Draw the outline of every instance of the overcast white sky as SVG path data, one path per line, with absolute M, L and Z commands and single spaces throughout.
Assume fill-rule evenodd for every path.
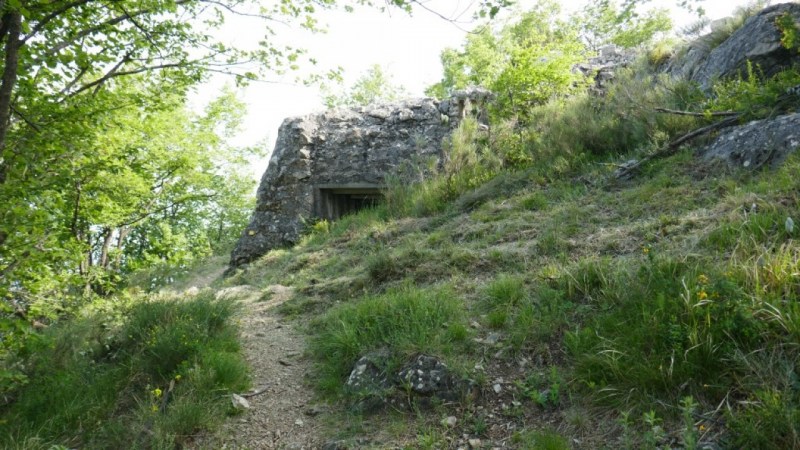
M 321 24 L 327 24 L 328 33 L 312 35 L 296 26 L 277 29 L 279 39 L 288 44 L 304 48 L 319 61 L 319 67 L 344 67 L 345 84 L 350 84 L 374 64 L 379 64 L 391 74 L 395 83 L 403 85 L 411 96 L 422 96 L 425 88 L 438 81 L 441 75 L 439 56 L 444 47 L 460 47 L 466 36 L 465 30 L 475 25 L 465 24 L 459 27 L 417 7 L 411 17 L 398 9 L 384 14 L 375 9 L 362 8 L 353 13 L 326 11 L 318 15 Z M 234 143 L 238 145 L 252 145 L 265 141 L 271 151 L 279 125 L 287 117 L 307 114 L 322 108 L 318 88 L 293 84 L 296 74 L 290 74 L 281 84 L 255 83 L 240 90 L 240 96 L 247 103 L 248 109 L 243 129 Z M 748 3 L 744 0 L 706 0 L 701 3 L 711 20 L 727 16 L 739 5 Z M 238 42 L 257 42 L 263 31 L 252 26 L 253 22 L 232 22 L 227 31 Z M 448 17 L 474 2 L 470 0 L 429 0 L 426 5 Z M 201 88 L 195 97 L 196 104 L 208 101 L 227 80 L 216 78 Z M 675 23 L 685 23 L 691 20 L 687 13 L 677 11 L 676 2 L 653 1 L 660 7 L 675 9 Z M 560 1 L 567 10 L 581 8 L 584 0 Z M 254 164 L 253 173 L 258 179 L 267 166 L 265 160 Z M 535 0 L 518 0 L 518 4 L 522 9 L 535 3 Z

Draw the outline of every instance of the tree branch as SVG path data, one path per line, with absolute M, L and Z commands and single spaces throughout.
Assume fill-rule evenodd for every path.
M 117 71 L 127 62 L 129 61 L 132 54 L 130 50 L 123 58 L 102 77 L 95 81 L 100 81 L 96 86 L 94 90 L 93 95 L 97 94 L 102 86 L 105 80 L 112 78 Z
M 285 25 L 289 25 L 287 22 L 279 20 L 269 16 L 261 14 L 249 13 L 238 11 L 234 8 L 219 1 L 211 0 L 200 0 L 201 2 L 217 6 L 222 8 L 226 10 L 232 14 L 243 17 L 257 18 L 259 19 L 268 20 Z
M 621 167 L 615 172 L 614 176 L 619 179 L 624 178 L 639 168 L 646 162 L 654 159 L 668 156 L 672 154 L 683 144 L 693 139 L 711 132 L 720 129 L 735 125 L 739 121 L 741 114 L 737 113 L 735 116 L 731 116 L 713 124 L 697 129 L 682 136 L 669 143 L 665 146 L 646 156 L 633 164 L 628 165 Z
M 43 57 L 45 58 L 57 53 L 78 40 L 100 31 L 107 27 L 112 26 L 142 15 L 155 12 L 153 9 L 143 9 L 129 13 L 125 13 L 111 18 L 96 25 L 80 31 L 70 37 L 63 39 L 54 46 L 43 51 Z M 189 3 L 192 0 L 179 0 L 174 3 L 177 6 Z M 35 62 L 40 64 L 40 61 Z
M 124 71 L 117 71 L 122 62 L 102 77 L 92 82 L 85 84 L 75 91 L 67 95 L 67 97 L 72 97 L 84 91 L 104 83 L 113 78 L 152 71 L 185 66 L 187 63 L 168 63 L 152 66 L 140 67 L 135 69 Z
M 20 118 L 30 127 L 38 133 L 42 132 L 41 127 L 40 127 L 35 123 L 28 119 L 22 112 L 18 110 L 15 106 L 11 105 L 11 109 L 13 113 L 17 115 Z
M 124 227 L 132 225 L 153 215 L 167 210 L 173 207 L 190 201 L 214 198 L 217 194 L 199 194 L 195 195 L 186 196 L 164 206 L 148 211 L 142 213 L 135 217 L 117 225 L 118 228 Z
M 21 45 L 25 45 L 27 41 L 40 32 L 41 32 L 48 23 L 62 14 L 78 6 L 89 3 L 94 0 L 79 0 L 66 4 L 47 15 L 38 22 L 36 26 L 34 26 L 28 34 L 21 39 Z
M 656 112 L 666 113 L 671 114 L 698 117 L 705 117 L 709 116 L 716 117 L 724 117 L 737 116 L 741 114 L 740 112 L 732 111 L 722 111 L 716 112 L 702 113 L 689 111 L 671 110 L 673 109 L 661 108 L 655 108 Z

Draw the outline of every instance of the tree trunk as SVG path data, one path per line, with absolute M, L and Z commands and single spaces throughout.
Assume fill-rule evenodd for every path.
M 3 25 L 3 29 L 7 27 L 5 49 L 5 57 L 2 78 L 2 82 L 0 85 L 0 160 L 2 160 L 6 144 L 6 137 L 10 122 L 12 94 L 16 84 L 17 79 L 18 59 L 18 51 L 21 44 L 20 38 L 21 28 L 21 16 L 19 12 L 12 11 L 5 14 L 2 19 Z M 8 162 L 3 162 L 0 166 L 0 185 L 5 182 L 8 166 Z
M 119 228 L 119 232 L 116 246 L 118 250 L 117 255 L 115 261 L 115 269 L 120 270 L 121 266 L 122 252 L 124 241 L 131 232 L 131 226 L 123 226 Z
M 12 93 L 17 80 L 18 50 L 21 44 L 20 40 L 21 26 L 21 15 L 17 12 L 8 12 L 2 18 L 2 24 L 0 24 L 0 39 L 6 38 L 5 53 L 5 58 L 2 77 L 2 81 L 0 85 L 0 184 L 4 184 L 8 168 L 8 162 L 3 160 L 6 136 L 10 121 Z M 0 247 L 4 244 L 8 236 L 6 232 L 0 230 Z M 0 1 L 0 6 L 5 8 L 5 1 Z
M 113 238 L 113 229 L 109 227 L 104 229 L 103 233 L 103 243 L 101 251 L 100 259 L 98 265 L 105 270 L 109 268 L 110 259 L 109 258 L 109 253 L 111 246 Z

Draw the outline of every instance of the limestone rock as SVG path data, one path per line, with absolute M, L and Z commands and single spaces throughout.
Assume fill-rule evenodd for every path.
M 457 400 L 474 385 L 456 378 L 442 361 L 435 357 L 427 355 L 418 355 L 396 370 L 388 371 L 388 363 L 394 357 L 389 351 L 382 349 L 364 355 L 355 363 L 346 383 L 346 389 L 354 395 L 354 406 L 359 409 L 373 410 L 389 404 L 397 406 L 407 402 L 410 394 L 424 405 L 433 397 L 448 400 Z M 455 422 L 454 418 L 447 418 L 447 423 Z
M 231 401 L 234 408 L 238 410 L 243 410 L 250 409 L 250 405 L 249 401 L 245 398 L 241 396 L 236 394 L 231 394 Z
M 767 78 L 782 70 L 800 62 L 800 55 L 781 46 L 781 34 L 775 24 L 775 20 L 785 13 L 792 15 L 796 22 L 800 22 L 800 3 L 783 3 L 767 7 L 747 20 L 744 25 L 718 46 L 709 52 L 702 37 L 689 46 L 685 55 L 678 58 L 668 66 L 667 73 L 697 82 L 703 90 L 709 90 L 713 81 L 718 78 L 729 78 L 743 73 L 749 60 L 755 68 L 757 65 Z
M 722 160 L 734 167 L 739 167 L 749 169 L 757 169 L 763 167 L 776 167 L 800 146 L 800 112 L 775 118 L 756 121 L 729 129 L 718 136 L 703 152 L 703 157 L 707 160 Z
M 437 161 L 441 158 L 442 142 L 466 115 L 473 115 L 484 121 L 487 103 L 492 95 L 484 89 L 473 88 L 457 92 L 450 99 L 440 102 L 430 98 L 412 99 L 390 104 L 379 104 L 353 109 L 336 109 L 314 114 L 286 119 L 280 127 L 275 147 L 257 192 L 257 206 L 232 255 L 230 265 L 236 267 L 249 263 L 272 249 L 292 244 L 297 240 L 308 219 L 318 218 L 335 219 L 343 214 L 374 201 L 388 174 L 395 174 L 404 166 L 413 161 Z
M 359 392 L 376 392 L 386 390 L 392 386 L 387 373 L 386 368 L 390 355 L 387 350 L 382 349 L 367 354 L 361 357 L 355 364 L 346 382 L 346 386 L 350 391 Z
M 594 83 L 590 87 L 590 92 L 600 96 L 604 95 L 608 87 L 616 77 L 616 72 L 620 69 L 629 66 L 636 58 L 638 54 L 635 50 L 625 49 L 612 45 L 608 45 L 599 49 L 598 56 L 589 59 L 587 62 L 579 64 L 573 68 L 586 76 L 594 79 Z
M 456 383 L 447 366 L 442 362 L 434 357 L 426 355 L 419 355 L 415 359 L 400 370 L 398 377 L 405 386 L 418 395 L 431 396 L 447 399 L 453 398 L 457 396 L 456 387 Z

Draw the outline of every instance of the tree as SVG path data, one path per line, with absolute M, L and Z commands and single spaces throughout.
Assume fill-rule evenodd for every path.
M 475 33 L 468 36 L 462 50 L 448 49 L 442 52 L 443 77 L 440 82 L 428 88 L 427 94 L 441 98 L 446 97 L 454 90 L 477 84 L 490 89 L 497 95 L 494 114 L 501 117 L 515 117 L 524 121 L 531 107 L 582 89 L 585 80 L 572 67 L 586 60 L 591 52 L 606 44 L 616 44 L 627 48 L 648 43 L 660 33 L 670 29 L 671 23 L 665 10 L 657 9 L 641 14 L 636 9 L 648 0 L 624 0 L 619 6 L 612 0 L 593 0 L 580 13 L 564 18 L 558 3 L 551 0 L 540 0 L 533 8 L 498 28 L 492 28 L 488 24 Z
M 560 6 L 552 0 L 541 0 L 534 8 L 521 15 L 518 20 L 504 24 L 497 32 L 486 26 L 478 33 L 468 36 L 463 52 L 448 48 L 442 54 L 444 77 L 440 82 L 427 90 L 427 94 L 443 97 L 456 89 L 461 89 L 470 85 L 479 85 L 489 88 L 497 94 L 497 114 L 504 116 L 524 116 L 527 109 L 533 105 L 543 103 L 556 96 L 572 92 L 580 78 L 572 70 L 572 66 L 585 58 L 584 47 L 579 43 L 577 26 L 570 21 L 562 20 Z
M 348 91 L 338 94 L 329 94 L 324 96 L 324 102 L 328 108 L 345 107 L 365 106 L 378 101 L 393 101 L 399 99 L 408 94 L 404 87 L 394 84 L 391 75 L 386 75 L 380 65 L 375 64 L 370 67 L 365 74 L 360 77 Z
M 581 36 L 587 47 L 594 51 L 607 44 L 613 44 L 625 48 L 629 48 L 649 44 L 660 34 L 668 32 L 672 29 L 672 23 L 668 10 L 661 8 L 651 9 L 644 12 L 637 12 L 635 5 L 620 6 L 614 0 L 602 0 L 588 3 L 576 17 L 581 24 Z
M 186 93 L 211 73 L 225 73 L 241 83 L 293 69 L 308 59 L 302 50 L 275 44 L 276 26 L 291 22 L 316 30 L 315 14 L 319 9 L 371 3 L 365 0 L 281 0 L 262 7 L 258 0 L 148 0 L 126 1 L 66 0 L 32 1 L 0 0 L 0 364 L 10 350 L 19 349 L 30 331 L 29 317 L 62 315 L 72 302 L 82 301 L 83 294 L 106 294 L 130 271 L 158 264 L 180 266 L 195 257 L 230 244 L 229 230 L 243 227 L 251 206 L 244 200 L 253 183 L 234 169 L 249 150 L 229 148 L 225 143 L 226 130 L 233 129 L 240 106 L 227 96 L 198 117 L 185 109 Z M 232 14 L 256 20 L 264 35 L 256 47 L 243 51 L 215 38 L 214 34 Z M 492 16 L 506 0 L 480 0 L 481 11 Z M 407 8 L 417 0 L 392 0 L 387 6 Z M 0 391 L 11 373 L 0 365 Z

